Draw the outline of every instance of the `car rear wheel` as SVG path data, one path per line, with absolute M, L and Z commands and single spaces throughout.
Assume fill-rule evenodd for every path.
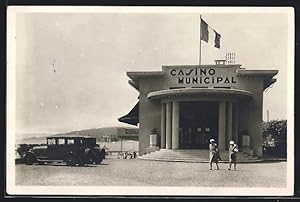
M 102 160 L 101 153 L 100 151 L 94 148 L 90 149 L 92 148 L 87 148 L 85 151 L 86 156 L 87 158 L 87 162 L 90 164 L 100 164 Z
M 97 159 L 95 161 L 96 164 L 100 164 L 103 160 L 101 157 L 97 157 Z
M 65 161 L 68 166 L 75 166 L 77 162 L 77 158 L 73 155 L 68 155 L 67 157 L 66 155 Z
M 105 150 L 103 149 L 99 152 L 101 153 L 97 155 L 97 158 L 95 162 L 96 164 L 100 164 L 103 160 L 105 157 Z

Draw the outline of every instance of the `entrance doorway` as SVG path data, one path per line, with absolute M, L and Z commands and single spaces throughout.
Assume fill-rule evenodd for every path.
M 180 102 L 179 135 L 179 149 L 208 149 L 209 141 L 213 137 L 217 142 L 218 134 L 218 102 L 202 102 L 191 101 L 187 102 Z

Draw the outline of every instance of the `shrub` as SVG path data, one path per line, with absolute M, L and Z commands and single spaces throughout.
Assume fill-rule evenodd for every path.
M 267 122 L 263 122 L 262 133 L 264 142 L 263 143 L 263 148 L 264 154 L 266 154 L 278 157 L 286 157 L 287 149 L 287 120 L 274 120 Z

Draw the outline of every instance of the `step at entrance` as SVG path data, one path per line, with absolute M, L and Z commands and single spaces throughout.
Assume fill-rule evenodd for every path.
M 204 162 L 209 162 L 209 151 L 207 150 L 188 150 L 184 149 L 180 150 L 172 150 L 162 149 L 157 151 L 138 157 L 140 158 L 138 159 L 147 160 L 165 161 L 182 162 L 193 162 L 197 163 L 201 162 L 206 163 Z M 237 157 L 237 161 L 238 163 L 249 162 L 257 162 L 262 160 L 258 158 L 242 152 L 239 152 Z M 229 156 L 228 151 L 220 151 L 220 155 L 222 160 L 219 162 L 228 162 L 229 160 Z

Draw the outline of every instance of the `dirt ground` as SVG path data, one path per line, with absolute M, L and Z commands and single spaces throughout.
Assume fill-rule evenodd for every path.
M 239 164 L 236 171 L 227 171 L 228 164 L 220 164 L 220 170 L 208 170 L 208 164 L 204 163 L 165 162 L 153 161 L 148 161 L 136 159 L 106 159 L 99 165 L 92 165 L 81 167 L 69 167 L 61 163 L 56 163 L 45 165 L 28 165 L 20 164 L 16 165 L 16 185 L 47 185 L 72 186 L 76 185 L 83 186 L 157 186 L 187 186 L 244 187 L 282 187 L 286 186 L 286 162 L 270 162 Z

